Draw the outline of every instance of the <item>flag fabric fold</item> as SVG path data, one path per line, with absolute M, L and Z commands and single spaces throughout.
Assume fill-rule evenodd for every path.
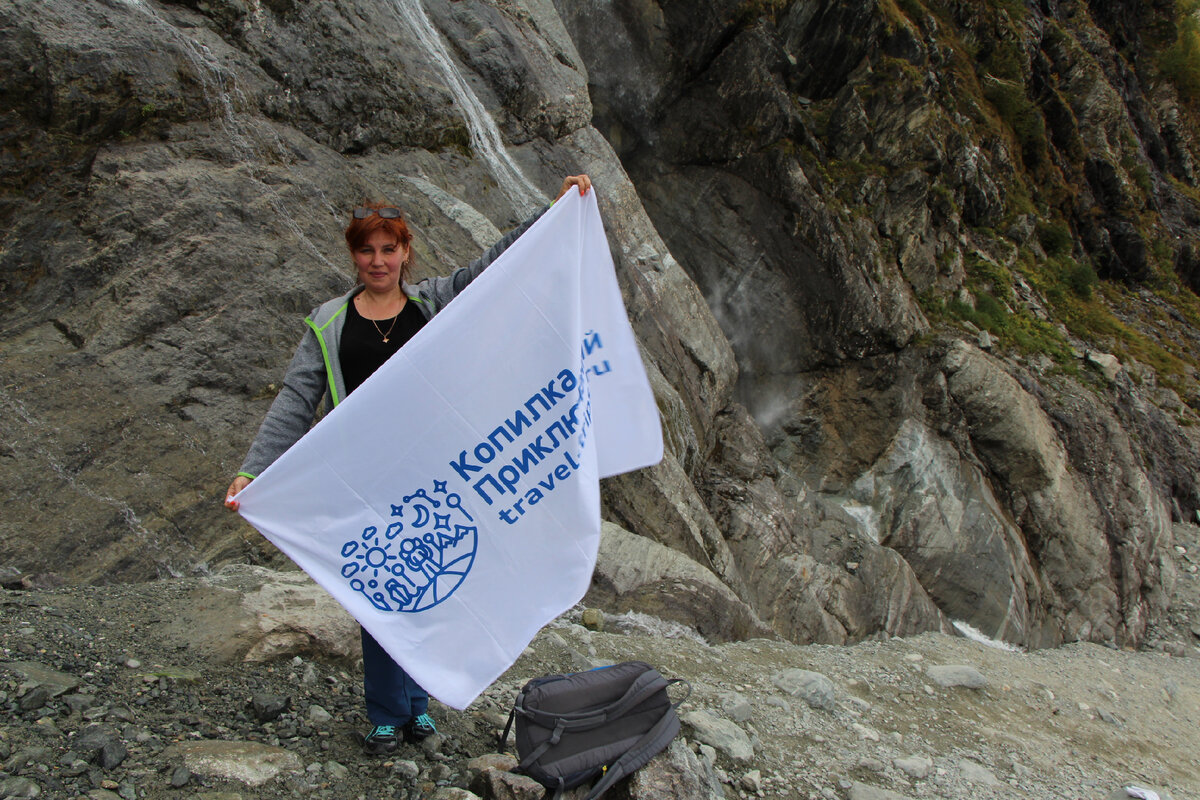
M 238 495 L 241 514 L 337 599 L 414 679 L 445 704 L 462 709 L 513 663 L 541 627 L 579 601 L 588 589 L 600 537 L 599 479 L 658 463 L 663 447 L 658 413 L 620 295 L 594 192 L 581 197 L 573 190 L 563 197 L 468 287 L 383 366 Z

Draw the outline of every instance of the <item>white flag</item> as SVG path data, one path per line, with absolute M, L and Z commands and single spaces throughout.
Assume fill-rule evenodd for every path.
M 404 347 L 238 495 L 241 515 L 331 593 L 415 680 L 445 704 L 462 709 L 514 662 L 539 629 L 583 598 L 590 582 L 600 537 L 599 478 L 655 464 L 662 458 L 662 437 L 657 410 L 619 292 L 593 190 L 582 198 L 572 189 Z

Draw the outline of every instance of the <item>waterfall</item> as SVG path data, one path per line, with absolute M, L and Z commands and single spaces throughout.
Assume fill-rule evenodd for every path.
M 498 128 L 451 58 L 445 44 L 426 14 L 420 0 L 393 0 L 393 4 L 400 18 L 410 29 L 444 79 L 446 86 L 454 98 L 467 126 L 472 148 L 475 153 L 484 158 L 499 186 L 522 217 L 545 205 L 548 198 L 528 181 L 506 150 Z

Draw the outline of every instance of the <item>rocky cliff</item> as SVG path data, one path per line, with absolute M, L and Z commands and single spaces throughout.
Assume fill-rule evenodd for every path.
M 1079 640 L 1135 645 L 1160 635 L 1174 575 L 1172 521 L 1195 520 L 1200 504 L 1197 189 L 1187 62 L 1194 25 L 1167 3 L 764 2 L 616 0 L 610 3 L 377 0 L 0 0 L 0 404 L 2 408 L 0 562 L 41 580 L 99 583 L 206 571 L 218 563 L 279 561 L 255 535 L 218 502 L 268 404 L 311 306 L 351 285 L 340 234 L 346 209 L 369 197 L 403 205 L 415 230 L 419 276 L 457 267 L 547 199 L 563 174 L 587 170 L 596 182 L 625 297 L 662 413 L 669 453 L 660 466 L 606 482 L 604 516 L 638 537 L 613 556 L 647 561 L 642 579 L 597 578 L 611 605 L 655 604 L 653 586 L 685 587 L 662 614 L 705 620 L 716 639 L 773 633 L 791 641 L 832 643 L 950 628 L 953 619 L 1020 646 Z

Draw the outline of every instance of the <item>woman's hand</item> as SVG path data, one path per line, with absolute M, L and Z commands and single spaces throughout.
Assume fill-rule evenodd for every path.
M 251 479 L 239 474 L 233 481 L 228 488 L 225 500 L 225 506 L 232 511 L 237 511 L 240 504 L 232 498 L 237 494 L 251 482 Z
M 555 199 L 556 201 L 565 195 L 572 186 L 578 186 L 580 195 L 585 195 L 591 189 L 591 180 L 587 174 L 566 177 L 558 194 Z

